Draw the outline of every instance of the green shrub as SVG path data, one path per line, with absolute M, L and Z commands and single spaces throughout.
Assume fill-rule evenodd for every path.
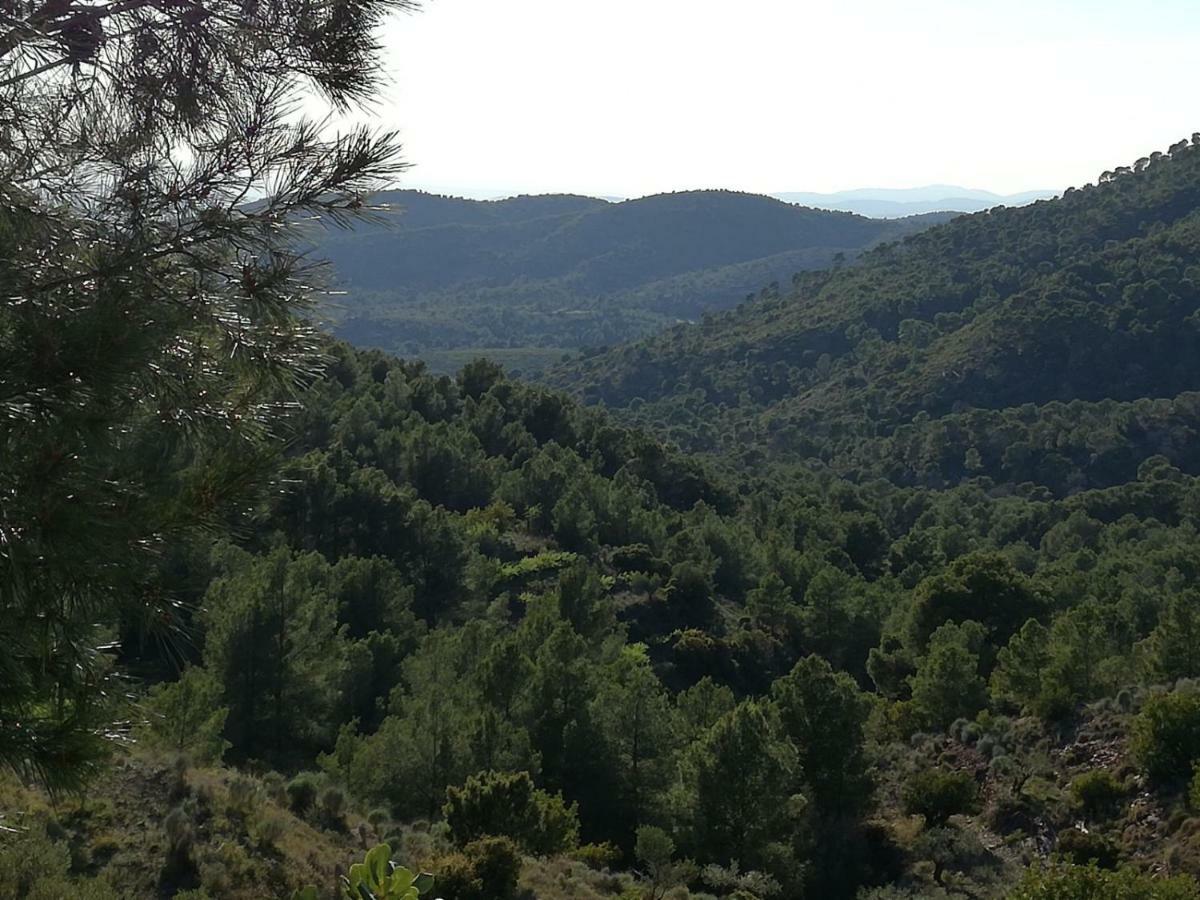
M 263 775 L 262 784 L 263 791 L 267 798 L 277 805 L 282 806 L 287 806 L 289 802 L 285 779 L 278 773 L 273 771 Z
M 201 765 L 218 763 L 230 744 L 221 737 L 229 709 L 220 705 L 221 689 L 217 681 L 203 668 L 191 667 L 185 669 L 177 681 L 160 683 L 151 689 L 145 702 L 148 719 L 144 728 L 140 729 L 139 736 L 147 743 L 179 754 Z
M 487 890 L 487 896 L 502 900 L 515 896 L 522 863 L 519 850 L 513 841 L 502 837 L 488 837 L 467 845 L 464 849 L 464 853 L 472 862 L 476 873 Z
M 286 790 L 289 806 L 292 812 L 298 816 L 304 817 L 315 805 L 319 789 L 317 777 L 310 773 L 301 773 L 293 778 L 287 785 Z
M 1070 783 L 1070 791 L 1076 802 L 1086 815 L 1094 817 L 1110 812 L 1125 793 L 1124 784 L 1111 773 L 1105 770 L 1095 770 L 1078 776 Z
M 461 852 L 447 855 L 438 859 L 435 864 L 437 893 L 442 900 L 511 900 L 517 896 L 518 880 L 522 863 L 517 845 L 511 839 L 500 837 L 489 837 L 467 844 Z
M 514 562 L 505 564 L 501 569 L 500 578 L 504 581 L 513 581 L 535 576 L 546 575 L 569 566 L 578 559 L 578 555 L 572 552 L 553 550 L 545 550 L 533 556 L 524 557 Z
M 438 857 L 433 865 L 437 872 L 436 881 L 438 896 L 444 900 L 472 900 L 481 896 L 483 891 L 482 882 L 477 879 L 474 867 L 470 859 L 462 851 Z
M 1115 868 L 1119 859 L 1119 851 L 1113 842 L 1094 832 L 1086 832 L 1077 828 L 1069 828 L 1060 833 L 1057 842 L 1057 852 L 1066 860 L 1081 865 L 1093 864 L 1103 869 Z
M 666 569 L 666 564 L 654 554 L 652 549 L 645 544 L 638 543 L 614 548 L 611 557 L 611 564 L 618 572 L 631 573 L 663 574 Z
M 1193 811 L 1200 811 L 1200 763 L 1194 769 L 1193 776 L 1189 784 L 1188 797 L 1188 802 Z
M 928 769 L 910 776 L 905 783 L 902 792 L 902 802 L 905 813 L 922 815 L 928 826 L 939 826 L 945 824 L 952 815 L 970 813 L 976 809 L 978 789 L 975 780 L 969 774 L 941 769 Z
M 367 820 L 371 825 L 377 829 L 389 822 L 391 819 L 391 814 L 389 810 L 382 808 L 374 808 L 368 813 Z
M 345 815 L 347 804 L 347 799 L 344 791 L 335 786 L 329 786 L 320 792 L 317 805 L 317 812 L 319 820 L 325 828 L 341 831 L 345 829 Z
M 622 855 L 620 849 L 610 842 L 597 843 L 590 843 L 582 845 L 571 852 L 571 857 L 583 863 L 592 869 L 599 870 L 613 868 L 621 861 Z
M 1059 864 L 1047 867 L 1035 866 L 1027 871 L 1019 886 L 1007 896 L 1007 900 L 1197 900 L 1200 896 L 1200 888 L 1191 877 L 1156 878 L 1128 869 L 1112 872 L 1089 866 Z
M 244 775 L 236 774 L 229 781 L 227 785 L 227 801 L 229 811 L 236 816 L 243 818 L 253 810 L 257 803 L 258 787 L 252 779 Z
M 260 811 L 252 820 L 249 827 L 249 834 L 255 845 L 261 849 L 271 849 L 287 830 L 286 821 L 279 815 L 270 811 Z
M 256 880 L 262 862 L 240 841 L 224 841 L 215 846 L 209 846 L 198 862 L 200 885 L 212 898 L 225 898 L 234 896 L 237 889 Z
M 538 791 L 534 792 L 534 800 L 537 811 L 538 826 L 534 839 L 528 847 L 531 852 L 547 855 L 562 852 L 569 852 L 579 845 L 579 821 L 577 804 L 568 805 L 560 794 Z
M 0 842 L 0 898 L 28 898 L 32 900 L 116 900 L 118 894 L 104 882 L 97 880 L 84 880 L 70 876 L 71 854 L 66 844 L 52 841 L 48 836 L 33 831 L 24 834 L 6 835 Z
M 1156 695 L 1149 699 L 1133 721 L 1130 747 L 1139 764 L 1151 776 L 1161 779 L 1181 777 L 1191 772 L 1194 764 L 1200 757 L 1200 692 L 1188 691 Z
M 942 825 L 926 827 L 911 844 L 909 851 L 913 859 L 932 864 L 932 881 L 936 884 L 941 884 L 947 872 L 968 870 L 989 854 L 973 829 Z
M 730 900 L 770 900 L 782 894 L 782 887 L 775 879 L 763 872 L 755 871 L 742 872 L 736 862 L 727 867 L 714 864 L 705 865 L 700 875 L 703 883 L 721 897 Z M 693 894 L 687 895 L 698 900 L 703 895 Z
M 675 859 L 675 843 L 664 830 L 655 826 L 643 825 L 637 829 L 634 854 L 644 870 L 649 886 L 648 897 L 655 898 L 669 896 L 675 888 L 695 878 L 698 873 L 697 867 L 689 860 L 679 861 Z
M 994 778 L 1003 779 L 1011 778 L 1020 771 L 1020 765 L 1011 755 L 1000 753 L 993 756 L 988 765 L 989 774 Z
M 473 776 L 460 788 L 449 788 L 444 812 L 454 843 L 463 846 L 487 836 L 501 836 L 510 838 L 530 853 L 548 855 L 573 849 L 578 843 L 578 813 L 575 805 L 566 805 L 560 795 L 552 795 L 536 789 L 528 773 L 505 774 L 490 772 Z

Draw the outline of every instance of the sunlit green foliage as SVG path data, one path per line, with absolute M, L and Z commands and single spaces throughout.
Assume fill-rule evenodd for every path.
M 1186 876 L 1171 878 L 1140 875 L 1130 868 L 1115 872 L 1085 866 L 1060 865 L 1049 867 L 1036 867 L 1029 870 L 1019 887 L 1009 894 L 1007 900 L 1194 900 L 1200 896 L 1200 889 L 1193 878 Z

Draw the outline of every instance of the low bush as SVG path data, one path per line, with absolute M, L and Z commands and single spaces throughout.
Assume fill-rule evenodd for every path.
M 345 816 L 347 805 L 347 799 L 344 791 L 335 786 L 329 786 L 320 792 L 317 803 L 317 815 L 320 823 L 323 827 L 337 831 L 344 831 L 346 827 Z
M 262 779 L 262 786 L 263 792 L 267 798 L 277 805 L 282 806 L 289 806 L 289 799 L 284 778 L 276 772 L 272 771 L 265 774 Z
M 903 786 L 902 795 L 903 807 L 906 813 L 922 815 L 928 826 L 939 826 L 945 824 L 951 816 L 976 811 L 978 790 L 975 781 L 969 774 L 942 769 L 927 769 L 910 776 Z
M 488 837 L 468 844 L 459 852 L 443 856 L 435 862 L 437 895 L 444 900 L 511 900 L 517 896 L 518 880 L 522 863 L 518 847 L 511 839 L 500 837 Z
M 261 811 L 251 822 L 249 828 L 249 835 L 257 847 L 263 850 L 274 849 L 277 841 L 282 838 L 287 829 L 287 824 L 281 816 L 271 811 Z
M 1105 770 L 1095 770 L 1078 776 L 1070 783 L 1070 791 L 1076 803 L 1088 817 L 1097 817 L 1111 813 L 1125 793 L 1125 787 L 1113 774 Z
M 1049 867 L 1035 866 L 1027 871 L 1019 886 L 1008 896 L 1007 900 L 1196 900 L 1200 895 L 1200 887 L 1189 875 L 1170 878 L 1152 877 L 1128 868 L 1117 871 L 1107 871 L 1092 865 L 1085 866 L 1064 864 Z
M 229 781 L 227 785 L 227 797 L 228 809 L 230 813 L 240 818 L 244 818 L 257 806 L 258 787 L 252 779 L 244 775 L 236 774 Z
M 30 897 L 46 900 L 53 898 L 70 898 L 74 900 L 117 900 L 118 893 L 102 881 L 76 879 L 70 875 L 71 864 L 70 851 L 66 844 L 52 841 L 47 835 L 31 832 L 0 840 L 0 897 Z
M 599 870 L 616 867 L 623 857 L 619 848 L 607 841 L 599 844 L 591 843 L 582 845 L 571 852 L 571 857 L 586 864 L 591 869 Z
M 462 788 L 449 788 L 444 812 L 453 840 L 461 846 L 488 836 L 509 837 L 531 854 L 546 855 L 570 851 L 578 844 L 579 821 L 575 805 L 568 806 L 560 795 L 547 793 L 536 789 L 528 773 L 505 774 L 490 772 L 470 777 Z
M 162 881 L 168 884 L 181 882 L 193 874 L 195 869 L 192 853 L 196 837 L 195 825 L 192 817 L 183 806 L 174 808 L 164 819 L 163 825 L 166 836 L 167 852 L 162 873 Z
M 1114 869 L 1119 861 L 1119 851 L 1113 842 L 1094 832 L 1087 832 L 1077 828 L 1069 828 L 1060 833 L 1056 849 L 1060 856 L 1073 863 L 1080 865 L 1094 864 L 1102 869 Z
M 289 807 L 294 814 L 303 817 L 314 807 L 318 795 L 319 787 L 316 776 L 310 773 L 301 773 L 293 778 L 287 785 L 286 790 Z

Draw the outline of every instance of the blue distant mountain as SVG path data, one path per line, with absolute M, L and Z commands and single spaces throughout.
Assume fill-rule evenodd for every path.
M 939 184 L 912 188 L 862 188 L 829 193 L 809 192 L 783 192 L 766 195 L 790 204 L 824 210 L 848 212 L 872 218 L 899 218 L 937 212 L 972 213 L 1000 206 L 1020 207 L 1042 199 L 1049 199 L 1059 195 L 1061 191 L 1037 190 L 1005 195 L 978 189 Z M 441 189 L 427 188 L 428 192 L 473 200 L 502 201 L 515 198 L 517 194 L 490 189 Z M 613 195 L 591 198 L 611 203 L 620 203 L 629 198 Z
M 1008 195 L 950 185 L 932 185 L 924 187 L 899 189 L 859 189 L 830 193 L 800 192 L 783 192 L 770 195 L 786 202 L 813 208 L 850 212 L 874 218 L 897 218 L 934 212 L 955 212 L 970 213 L 1001 206 L 1023 206 L 1036 201 L 1057 196 L 1059 192 L 1047 190 L 1031 191 Z

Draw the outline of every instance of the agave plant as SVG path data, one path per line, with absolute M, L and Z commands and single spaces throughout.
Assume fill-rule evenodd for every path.
M 349 874 L 341 878 L 344 896 L 350 900 L 418 900 L 419 896 L 432 892 L 434 877 L 427 873 L 416 874 L 391 860 L 390 845 L 382 844 L 368 852 L 363 862 L 352 865 Z M 320 900 L 315 887 L 310 886 L 293 894 L 292 900 Z

